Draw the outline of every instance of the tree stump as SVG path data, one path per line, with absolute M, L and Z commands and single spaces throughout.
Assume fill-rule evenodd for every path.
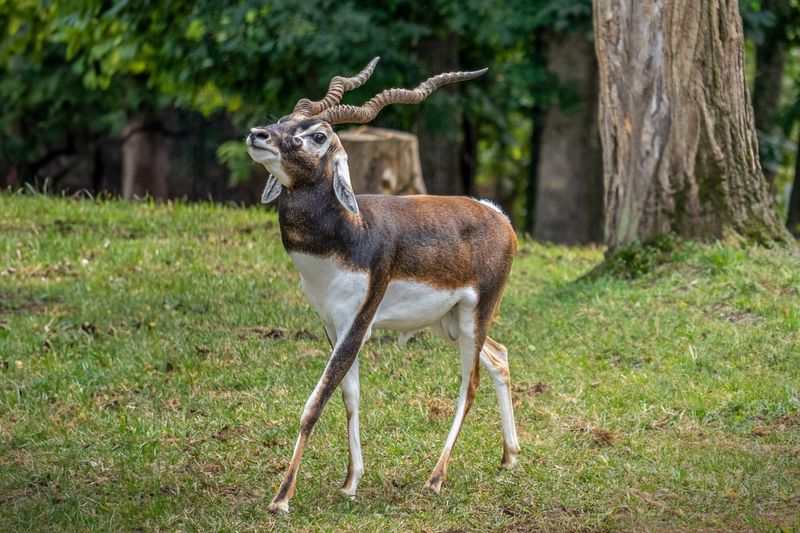
M 363 127 L 342 131 L 338 135 L 348 155 L 351 181 L 354 191 L 359 194 L 372 193 L 396 195 L 419 194 L 427 193 L 422 174 L 417 136 L 408 133 L 387 129 Z

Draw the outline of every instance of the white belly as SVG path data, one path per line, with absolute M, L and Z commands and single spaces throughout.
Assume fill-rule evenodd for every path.
M 335 259 L 318 257 L 301 253 L 291 253 L 290 257 L 300 272 L 304 292 L 312 305 L 326 324 L 334 327 L 340 335 L 349 328 L 353 318 L 365 301 L 369 283 L 368 273 L 344 269 Z M 464 287 L 451 290 L 442 290 L 423 283 L 406 280 L 395 280 L 390 283 L 374 319 L 373 327 L 401 331 L 412 331 L 424 328 L 437 322 L 458 303 L 465 300 L 474 305 L 477 295 L 472 287 Z
M 468 287 L 451 290 L 438 289 L 422 283 L 404 280 L 391 281 L 378 311 L 374 323 L 374 327 L 403 331 L 411 331 L 421 329 L 437 322 L 450 310 L 463 299 L 474 299 L 475 291 Z

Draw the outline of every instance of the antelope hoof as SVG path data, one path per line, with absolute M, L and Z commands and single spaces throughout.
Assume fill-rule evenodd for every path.
M 428 480 L 425 485 L 425 488 L 430 490 L 436 494 L 440 494 L 442 485 L 444 479 L 442 475 L 438 473 L 434 473 Z
M 507 470 L 512 470 L 517 463 L 517 457 L 520 450 L 514 451 L 504 449 L 504 452 L 500 469 Z
M 288 501 L 283 500 L 281 501 L 275 501 L 273 500 L 270 504 L 268 510 L 272 513 L 278 515 L 287 514 L 289 511 L 289 506 Z
M 510 454 L 508 455 L 504 455 L 502 462 L 499 469 L 506 470 L 510 470 L 514 468 L 517 463 L 517 454 Z
M 348 474 L 340 490 L 346 496 L 350 498 L 354 498 L 360 481 L 362 477 L 363 473 L 363 469 L 348 472 Z
M 510 459 L 505 457 L 500 466 L 501 471 L 502 470 L 510 470 L 514 468 L 517 462 L 517 460 L 516 456 L 512 456 Z

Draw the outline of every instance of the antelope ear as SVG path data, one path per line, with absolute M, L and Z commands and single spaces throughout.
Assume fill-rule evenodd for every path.
M 278 198 L 282 191 L 282 187 L 275 176 L 270 173 L 264 190 L 262 194 L 261 201 L 262 204 L 267 204 L 272 202 Z
M 340 153 L 334 156 L 333 163 L 333 185 L 334 191 L 339 202 L 349 211 L 355 215 L 359 215 L 359 209 L 356 201 L 356 197 L 351 185 L 348 162 L 346 153 Z

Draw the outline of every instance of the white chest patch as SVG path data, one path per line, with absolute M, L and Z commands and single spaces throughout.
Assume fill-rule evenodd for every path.
M 355 314 L 361 307 L 365 299 L 370 279 L 366 273 L 344 269 L 334 258 L 322 258 L 312 255 L 294 252 L 289 255 L 300 273 L 303 291 L 310 302 L 325 323 L 334 326 L 337 332 L 343 332 L 349 327 Z
M 346 270 L 334 259 L 293 252 L 290 256 L 301 275 L 302 287 L 307 297 L 324 322 L 335 327 L 341 334 L 348 329 L 355 315 L 364 303 L 369 285 L 369 275 L 365 272 Z M 478 297 L 472 287 L 464 287 L 451 290 L 442 290 L 423 283 L 407 280 L 395 280 L 390 283 L 376 314 L 372 327 L 400 331 L 415 331 L 436 323 L 459 302 L 466 301 L 473 307 Z

